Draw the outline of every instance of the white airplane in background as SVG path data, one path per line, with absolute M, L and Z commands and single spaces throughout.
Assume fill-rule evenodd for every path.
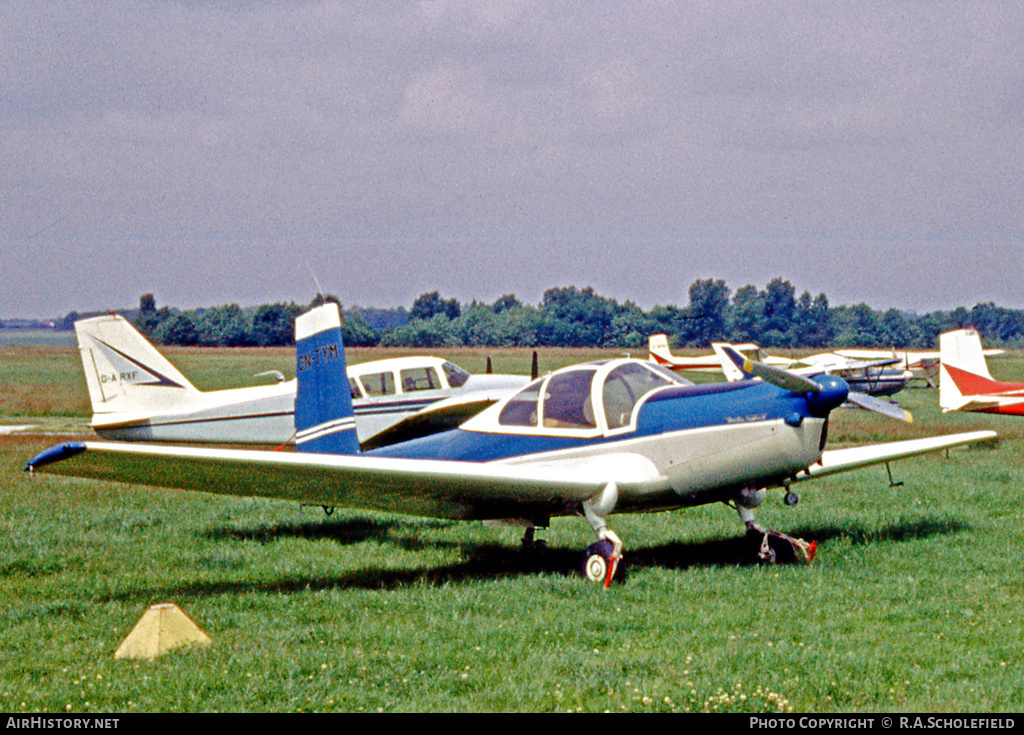
M 723 373 L 723 366 L 721 357 L 717 354 L 688 357 L 674 355 L 669 346 L 667 335 L 663 334 L 657 334 L 649 336 L 649 361 L 666 368 L 680 373 L 693 372 Z M 738 352 L 745 357 L 776 366 L 785 367 L 791 363 L 790 359 L 767 356 L 758 345 L 751 343 L 744 343 L 731 346 Z
M 873 360 L 859 360 L 834 352 L 816 354 L 792 360 L 786 368 L 790 370 L 807 373 L 818 372 L 839 375 L 850 385 L 851 389 L 872 396 L 890 396 L 904 389 L 913 376 L 911 372 L 897 365 L 898 360 L 894 358 L 881 358 Z
M 786 380 L 786 378 L 773 376 L 796 376 L 801 379 L 833 374 L 841 376 L 848 387 L 847 403 L 909 423 L 913 421 L 912 415 L 897 403 L 884 401 L 862 388 L 864 383 L 842 371 L 830 371 L 821 364 L 808 364 L 793 368 L 783 368 L 758 362 L 739 353 L 733 346 L 726 343 L 713 343 L 713 348 L 721 360 L 723 371 L 730 382 L 759 378 L 763 379 Z M 824 365 L 832 364 L 828 361 L 823 360 Z M 772 375 L 765 375 L 769 371 L 773 371 Z M 792 361 L 798 365 L 801 361 Z
M 788 370 L 806 373 L 827 373 L 840 375 L 856 392 L 873 396 L 886 396 L 894 394 L 905 387 L 911 375 L 907 370 L 891 367 L 899 361 L 894 358 L 883 358 L 869 361 L 854 359 L 834 353 L 822 353 L 796 359 L 767 355 L 757 344 L 747 343 L 732 346 L 727 343 L 715 343 L 711 346 L 715 351 L 714 355 L 689 358 L 673 355 L 670 350 L 666 335 L 660 334 L 649 337 L 650 361 L 678 372 L 694 371 L 723 373 L 729 381 L 742 378 L 742 371 L 721 353 L 720 347 L 729 346 L 743 357 L 764 364 Z
M 838 355 L 859 360 L 897 360 L 893 363 L 892 368 L 900 368 L 911 373 L 914 380 L 922 380 L 930 387 L 938 387 L 939 381 L 939 367 L 941 360 L 941 351 L 915 351 L 856 349 L 841 349 L 834 352 Z M 997 349 L 984 349 L 982 355 L 991 356 L 1002 354 L 1005 350 Z
M 864 349 L 839 349 L 834 352 L 841 357 L 856 360 L 869 361 L 891 361 L 891 369 L 904 371 L 910 374 L 909 380 L 922 381 L 930 387 L 934 388 L 938 386 L 940 355 L 939 351 L 909 351 Z
M 995 380 L 989 370 L 985 357 L 987 351 L 983 350 L 978 332 L 972 329 L 966 329 L 940 334 L 940 405 L 943 412 L 963 411 L 1015 415 L 1024 415 L 1024 383 L 1010 383 Z
M 201 392 L 123 317 L 110 314 L 74 323 L 93 411 L 92 427 L 102 438 L 131 441 L 264 444 L 277 445 L 294 442 L 294 412 L 296 380 L 286 381 L 280 372 L 261 373 L 277 377 L 275 384 Z M 437 357 L 412 356 L 361 363 L 348 368 L 348 381 L 354 406 L 359 441 L 368 449 L 450 428 L 529 382 L 529 376 L 501 375 L 471 375 L 457 365 Z
M 338 507 L 359 508 L 465 521 L 502 521 L 527 526 L 524 544 L 532 543 L 534 527 L 545 527 L 554 516 L 585 517 L 598 539 L 583 553 L 583 576 L 608 587 L 621 569 L 623 542 L 608 524 L 612 513 L 660 512 L 720 502 L 736 510 L 747 531 L 753 557 L 764 562 L 810 561 L 816 544 L 765 529 L 755 522 L 753 512 L 773 487 L 790 491 L 792 483 L 996 437 L 995 432 L 985 431 L 831 450 L 825 449 L 829 413 L 846 401 L 849 387 L 835 375 L 802 376 L 746 360 L 748 371 L 762 379 L 695 385 L 647 361 L 624 358 L 569 366 L 536 380 L 450 431 L 367 451 L 361 450 L 347 380 L 338 306 L 330 302 L 296 319 L 296 453 L 99 442 L 70 442 L 50 447 L 27 462 L 25 471 L 242 496 L 259 496 Z

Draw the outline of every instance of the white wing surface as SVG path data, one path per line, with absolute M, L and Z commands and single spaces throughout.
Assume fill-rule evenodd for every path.
M 798 480 L 811 479 L 868 466 L 936 451 L 943 449 L 996 438 L 997 434 L 993 431 L 978 431 L 944 436 L 824 451 L 821 460 L 797 476 Z
M 649 461 L 634 455 L 618 454 L 618 461 L 609 461 L 609 456 L 600 457 L 591 467 L 582 461 L 566 467 L 517 465 L 440 460 L 403 459 L 133 444 L 77 442 L 57 446 L 35 458 L 26 469 L 67 476 L 193 490 L 226 495 L 268 497 L 330 506 L 372 509 L 413 515 L 459 519 L 516 517 L 531 510 L 552 515 L 568 513 L 567 505 L 579 503 L 599 493 L 610 482 L 616 482 L 623 496 L 662 494 L 669 490 L 668 480 L 660 476 Z

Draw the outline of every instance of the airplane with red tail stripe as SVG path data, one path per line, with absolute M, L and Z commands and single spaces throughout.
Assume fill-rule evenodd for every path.
M 944 412 L 965 411 L 1013 415 L 1024 415 L 1024 383 L 1005 382 L 994 379 L 989 370 L 978 332 L 973 329 L 964 329 L 940 334 L 940 406 Z

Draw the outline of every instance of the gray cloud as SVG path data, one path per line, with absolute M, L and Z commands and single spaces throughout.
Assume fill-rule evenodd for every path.
M 833 301 L 931 310 L 990 300 L 1020 308 L 1022 271 L 1021 163 L 1024 120 L 1023 12 L 1017 3 L 587 3 L 429 0 L 424 2 L 189 3 L 4 3 L 0 28 L 0 150 L 5 174 L 0 180 L 0 260 L 7 283 L 0 295 L 0 316 L 45 315 L 134 304 L 143 291 L 181 307 L 311 298 L 317 280 L 348 304 L 407 305 L 424 290 L 487 301 L 509 291 L 534 302 L 549 286 L 575 284 L 642 304 L 683 303 L 694 278 L 723 277 L 733 288 L 782 275 L 800 290 L 825 291 Z

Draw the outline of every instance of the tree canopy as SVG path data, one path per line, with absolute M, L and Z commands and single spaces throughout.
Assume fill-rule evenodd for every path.
M 689 286 L 687 305 L 657 305 L 646 312 L 630 300 L 623 303 L 597 293 L 592 287 L 561 286 L 547 289 L 538 305 L 525 304 L 513 294 L 504 294 L 491 304 L 474 301 L 466 305 L 435 290 L 418 296 L 409 308 L 342 308 L 344 339 L 348 345 L 411 347 L 471 346 L 532 347 L 536 346 L 644 348 L 651 333 L 666 333 L 674 346 L 704 348 L 713 341 L 754 342 L 768 348 L 880 347 L 934 349 L 940 332 L 973 325 L 989 345 L 1024 347 L 1024 312 L 990 302 L 920 315 L 892 309 L 878 311 L 864 303 L 831 307 L 826 294 L 799 293 L 791 282 L 778 276 L 762 288 L 747 283 L 733 293 L 722 279 L 697 279 Z M 318 294 L 307 306 L 284 302 L 245 308 L 231 304 L 187 311 L 158 306 L 152 294 L 144 294 L 135 316 L 136 327 L 158 344 L 208 346 L 286 346 L 294 343 L 294 317 L 327 301 L 341 302 L 335 296 Z

